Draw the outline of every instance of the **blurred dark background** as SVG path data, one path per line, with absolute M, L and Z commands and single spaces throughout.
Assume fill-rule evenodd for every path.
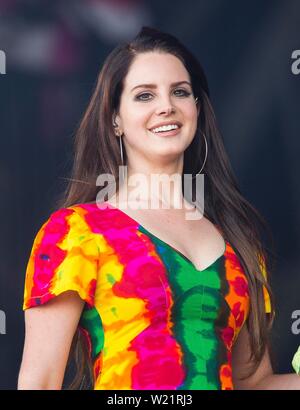
M 34 236 L 53 208 L 54 202 L 65 187 L 71 164 L 74 133 L 90 97 L 99 71 L 104 59 L 119 42 L 133 38 L 143 25 L 149 25 L 174 34 L 198 57 L 207 74 L 213 104 L 226 147 L 243 194 L 261 213 L 270 225 L 276 242 L 277 264 L 271 281 L 277 302 L 277 313 L 272 337 L 276 373 L 292 372 L 291 359 L 300 342 L 300 325 L 292 330 L 292 313 L 300 309 L 300 258 L 299 247 L 300 231 L 299 139 L 300 121 L 300 75 L 292 72 L 292 51 L 300 49 L 300 2 L 296 0 L 235 1 L 209 0 L 162 1 L 122 0 L 74 0 L 70 1 L 0 0 L 0 48 L 6 55 L 5 74 L 0 74 L 0 190 L 1 194 L 0 279 L 0 309 L 6 316 L 6 329 L 0 336 L 0 389 L 16 389 L 24 338 L 24 321 L 22 307 L 25 271 Z

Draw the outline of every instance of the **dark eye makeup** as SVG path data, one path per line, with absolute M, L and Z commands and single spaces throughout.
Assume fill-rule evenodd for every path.
M 183 97 L 187 97 L 191 95 L 191 92 L 188 91 L 184 89 L 176 89 L 175 88 L 174 93 L 178 91 L 181 93 L 176 95 L 181 98 Z M 147 92 L 143 92 L 135 97 L 135 100 L 142 101 L 147 101 L 150 99 L 148 98 L 142 98 L 143 96 L 152 95 L 151 93 Z

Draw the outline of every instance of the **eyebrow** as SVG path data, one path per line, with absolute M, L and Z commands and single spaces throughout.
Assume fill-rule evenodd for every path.
M 133 88 L 132 88 L 131 92 L 136 89 L 139 88 L 150 88 L 154 89 L 158 87 L 154 84 L 141 84 L 139 85 L 138 85 Z M 191 86 L 191 83 L 187 81 L 180 81 L 178 82 L 173 83 L 172 82 L 171 87 L 176 86 L 183 84 L 189 84 L 187 85 Z

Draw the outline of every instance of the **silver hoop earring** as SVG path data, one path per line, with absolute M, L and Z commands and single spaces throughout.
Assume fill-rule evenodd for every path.
M 119 135 L 120 154 L 121 158 L 122 174 L 122 179 L 120 179 L 120 180 L 122 184 L 125 180 L 125 171 L 123 152 L 123 151 L 122 135 L 123 135 L 122 133 L 121 135 Z
M 197 171 L 199 172 L 195 174 L 196 175 L 191 178 L 195 178 L 195 177 L 200 174 L 204 167 L 207 159 L 208 151 L 208 147 L 207 140 L 205 134 L 201 132 L 202 136 L 203 134 L 205 145 L 205 156 L 203 164 L 200 170 L 201 171 Z
M 122 144 L 122 135 L 119 136 L 120 152 L 121 159 L 121 163 L 124 167 L 123 149 Z

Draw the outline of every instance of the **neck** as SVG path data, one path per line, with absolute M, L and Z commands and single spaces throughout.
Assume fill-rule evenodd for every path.
M 182 190 L 182 171 L 178 172 L 178 169 L 174 169 L 174 172 L 166 172 L 166 168 L 162 170 L 158 169 L 145 172 L 134 172 L 131 168 L 125 167 L 120 170 L 120 184 L 115 193 L 110 197 L 109 202 L 113 203 L 117 206 L 124 207 L 131 207 L 134 209 L 184 209 L 193 209 L 194 207 L 184 198 Z

